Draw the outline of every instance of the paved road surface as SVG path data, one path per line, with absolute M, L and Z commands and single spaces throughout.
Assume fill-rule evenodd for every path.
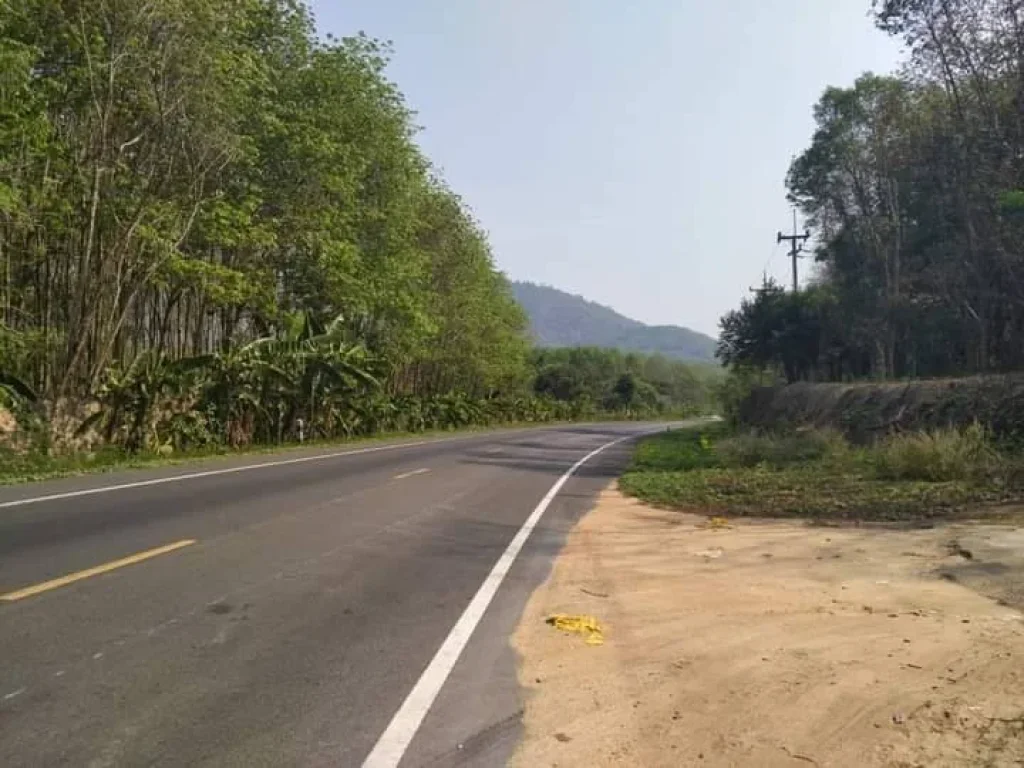
M 424 673 L 491 571 L 550 489 L 575 462 L 608 442 L 651 430 L 649 425 L 604 425 L 553 428 L 375 446 L 345 455 L 289 453 L 278 457 L 235 459 L 178 469 L 132 472 L 0 489 L 0 766 L 361 766 L 393 719 L 391 754 L 405 754 L 400 765 L 501 765 L 518 737 L 520 705 L 508 637 L 530 591 L 543 579 L 567 529 L 628 456 L 628 440 L 610 447 L 583 464 L 554 497 L 449 672 L 443 661 Z M 414 706 L 399 710 L 421 677 L 441 689 L 434 700 L 428 691 L 421 725 Z M 376 765 L 392 764 L 381 746 Z M 412 742 L 401 746 L 403 728 Z

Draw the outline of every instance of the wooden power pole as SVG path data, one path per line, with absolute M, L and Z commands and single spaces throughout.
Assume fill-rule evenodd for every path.
M 798 258 L 804 249 L 804 245 L 811 235 L 806 229 L 804 234 L 798 234 L 797 225 L 797 214 L 794 208 L 793 215 L 793 235 L 784 235 L 779 231 L 777 238 L 778 243 L 787 242 L 791 245 L 790 254 L 792 264 L 793 292 L 798 291 Z

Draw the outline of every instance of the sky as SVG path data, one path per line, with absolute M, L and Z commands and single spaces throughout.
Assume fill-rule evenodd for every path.
M 683 325 L 715 336 L 719 318 L 759 284 L 764 270 L 788 285 L 791 265 L 775 233 L 792 228 L 792 211 L 785 198 L 784 179 L 790 160 L 807 145 L 814 128 L 811 108 L 827 85 L 849 85 L 862 71 L 891 72 L 901 59 L 900 45 L 872 27 L 867 0 L 555 0 L 313 0 L 319 33 L 346 36 L 361 31 L 395 45 L 389 73 L 417 114 L 420 145 L 487 230 L 498 267 L 512 279 L 537 282 L 579 294 L 647 323 Z

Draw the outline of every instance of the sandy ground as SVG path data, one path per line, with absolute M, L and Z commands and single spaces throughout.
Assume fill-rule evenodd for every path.
M 793 522 L 733 522 L 728 529 L 708 529 L 707 519 L 650 509 L 609 489 L 571 534 L 549 580 L 531 598 L 513 641 L 521 657 L 520 680 L 526 690 L 525 737 L 512 763 L 523 768 L 588 766 L 1024 766 L 1024 620 L 1018 609 L 1024 564 L 1024 532 L 1016 529 L 962 525 L 913 531 L 873 528 L 821 528 Z M 553 613 L 593 614 L 604 628 L 605 645 L 593 646 L 544 622 Z

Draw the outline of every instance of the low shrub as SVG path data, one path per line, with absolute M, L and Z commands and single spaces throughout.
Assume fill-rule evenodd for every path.
M 890 436 L 869 450 L 868 456 L 877 476 L 881 479 L 939 482 L 968 480 L 982 481 L 1000 476 L 1007 466 L 1003 457 L 993 445 L 989 432 L 977 422 L 967 427 L 952 427 Z
M 714 451 L 723 467 L 752 467 L 764 464 L 776 467 L 826 459 L 835 460 L 843 458 L 849 453 L 849 445 L 839 432 L 831 429 L 813 429 L 778 435 L 751 433 L 724 439 L 715 444 Z
M 743 411 L 755 391 L 769 388 L 778 382 L 778 377 L 772 373 L 752 368 L 733 368 L 714 387 L 713 394 L 721 414 L 725 419 L 726 423 L 733 427 L 737 427 L 743 422 Z

